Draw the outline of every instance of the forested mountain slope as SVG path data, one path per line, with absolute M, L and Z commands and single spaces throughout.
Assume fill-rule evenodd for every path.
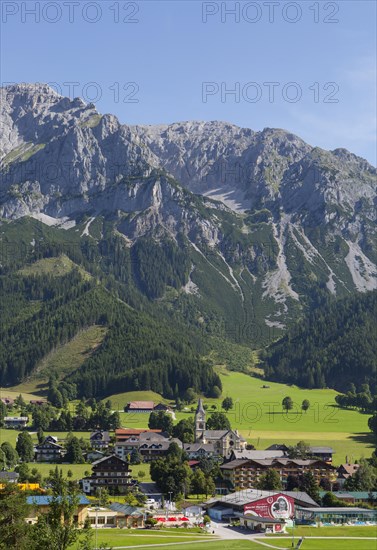
M 288 331 L 282 339 L 270 346 L 264 355 L 265 371 L 266 376 L 272 379 L 289 382 L 308 387 L 331 387 L 343 391 L 347 391 L 351 382 L 360 390 L 362 384 L 369 383 L 372 393 L 377 392 L 377 291 L 338 300 L 331 300 L 316 309 L 305 319 Z

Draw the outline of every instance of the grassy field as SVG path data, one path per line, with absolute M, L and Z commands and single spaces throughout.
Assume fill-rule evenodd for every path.
M 91 464 L 58 464 L 58 468 L 62 470 L 65 477 L 70 469 L 72 473 L 72 479 L 76 480 L 81 479 L 84 475 L 85 471 L 91 472 Z M 43 463 L 33 463 L 28 463 L 30 470 L 36 468 L 42 475 L 42 477 L 48 477 L 50 470 L 54 470 L 57 464 Z
M 127 403 L 131 401 L 153 401 L 156 403 L 169 403 L 169 400 L 164 399 L 161 395 L 155 392 L 151 391 L 134 391 L 132 392 L 127 392 L 123 393 L 115 394 L 103 399 L 104 402 L 109 399 L 111 400 L 113 409 L 120 411 L 123 411 Z M 144 418 L 149 416 L 141 414 L 140 416 Z
M 342 537 L 346 536 L 359 537 L 377 537 L 377 526 L 340 526 L 322 527 L 300 526 L 294 528 L 294 536 L 313 537 Z M 288 529 L 289 534 L 292 535 L 292 529 Z
M 227 413 L 232 426 L 238 428 L 243 436 L 258 449 L 263 449 L 275 442 L 293 444 L 300 440 L 304 440 L 313 445 L 329 445 L 335 449 L 334 464 L 344 463 L 346 455 L 351 459 L 371 456 L 373 449 L 372 437 L 367 425 L 369 416 L 352 410 L 343 410 L 336 406 L 335 399 L 337 393 L 333 390 L 310 390 L 271 382 L 267 383 L 257 378 L 240 373 L 233 372 L 226 374 L 222 373 L 223 393 L 221 399 L 203 399 L 209 407 L 208 415 L 213 404 L 221 411 L 221 402 L 226 395 L 232 397 L 235 403 L 234 409 Z M 148 414 L 135 414 L 121 413 L 122 425 L 130 427 L 148 427 Z M 295 403 L 295 409 L 287 414 L 282 411 L 281 403 L 283 398 L 289 395 Z M 134 398 L 133 394 L 122 394 L 122 398 L 118 400 L 116 395 L 111 397 L 113 404 L 118 403 L 122 404 Z M 311 406 L 306 413 L 301 412 L 301 404 L 304 399 L 309 399 Z M 177 421 L 192 414 L 188 411 L 176 413 Z M 149 398 L 145 392 L 137 392 L 138 400 Z M 261 388 L 264 384 L 270 387 Z
M 345 538 L 328 540 L 312 539 L 309 538 L 304 540 L 300 550 L 376 550 L 376 540 L 354 540 Z M 280 548 L 285 549 L 292 548 L 291 539 L 285 539 L 267 538 L 267 537 L 260 540 L 276 548 Z M 267 547 L 259 545 L 259 549 L 265 548 Z
M 76 264 L 69 259 L 64 253 L 58 257 L 46 258 L 41 259 L 29 265 L 27 265 L 18 271 L 19 274 L 27 276 L 46 274 L 56 277 L 61 277 L 71 272 L 73 268 L 77 268 L 85 279 L 89 279 L 90 275 Z

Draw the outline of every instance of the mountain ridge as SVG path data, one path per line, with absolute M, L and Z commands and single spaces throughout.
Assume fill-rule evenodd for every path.
M 101 231 L 94 233 L 95 221 L 103 217 L 130 250 L 145 239 L 158 250 L 164 242 L 172 240 L 184 254 L 191 267 L 182 287 L 172 300 L 166 280 L 163 295 L 159 281 L 159 298 L 165 308 L 173 308 L 197 326 L 203 317 L 207 327 L 230 325 L 225 333 L 244 332 L 242 339 L 254 346 L 269 338 L 267 327 L 281 331 L 311 306 L 318 290 L 340 295 L 371 290 L 377 288 L 376 169 L 364 160 L 341 148 L 330 152 L 312 146 L 286 130 L 266 128 L 259 132 L 224 122 L 188 122 L 156 126 L 122 125 L 114 115 L 100 115 L 94 105 L 77 98 L 69 100 L 43 84 L 11 86 L 0 91 L 3 99 L 1 117 L 3 132 L 0 139 L 0 218 L 11 221 L 28 216 L 72 232 L 78 231 L 82 220 L 87 218 L 80 237 L 92 239 L 94 246 L 101 247 Z M 249 323 L 256 334 L 250 336 Z M 154 270 L 149 263 L 145 269 Z

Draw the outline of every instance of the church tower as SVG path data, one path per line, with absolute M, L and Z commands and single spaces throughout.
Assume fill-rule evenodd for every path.
M 203 442 L 204 434 L 206 427 L 206 414 L 203 406 L 202 399 L 199 399 L 195 415 L 195 442 Z

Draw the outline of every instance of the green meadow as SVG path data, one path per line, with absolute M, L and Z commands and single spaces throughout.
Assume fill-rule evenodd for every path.
M 340 409 L 335 402 L 336 391 L 328 389 L 305 389 L 272 382 L 267 382 L 243 373 L 230 372 L 221 374 L 223 393 L 220 399 L 204 398 L 204 403 L 208 405 L 207 415 L 211 413 L 211 408 L 214 404 L 217 410 L 221 410 L 221 403 L 225 396 L 233 397 L 234 408 L 227 413 L 232 427 L 237 428 L 244 437 L 258 449 L 263 449 L 274 443 L 293 444 L 300 440 L 304 440 L 313 445 L 327 445 L 335 449 L 334 464 L 345 462 L 346 456 L 351 460 L 371 456 L 374 449 L 372 436 L 367 425 L 369 416 L 353 410 Z M 125 404 L 131 400 L 152 399 L 156 402 L 161 401 L 145 392 L 135 392 L 110 396 L 114 407 L 122 411 Z M 149 414 L 140 413 L 121 413 L 122 425 L 129 427 L 147 427 Z M 285 396 L 290 396 L 294 402 L 294 409 L 286 414 L 282 409 L 281 402 Z M 189 410 L 176 413 L 176 421 L 194 414 Z M 306 412 L 300 411 L 303 399 L 310 400 L 310 409 Z

